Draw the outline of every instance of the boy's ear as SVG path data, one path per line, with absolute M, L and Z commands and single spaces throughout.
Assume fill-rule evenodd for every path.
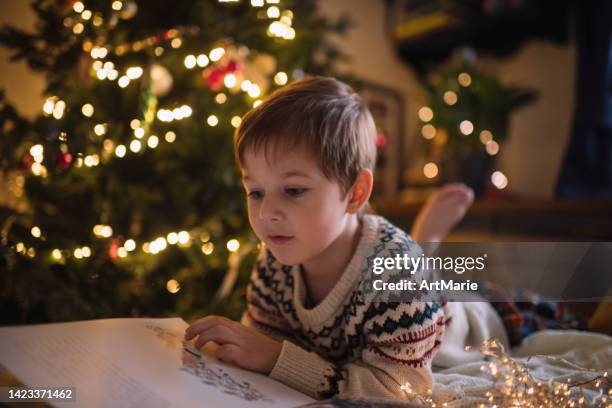
M 352 213 L 357 213 L 368 201 L 372 191 L 373 185 L 373 172 L 369 169 L 362 169 L 358 174 L 356 179 L 349 193 L 349 199 L 347 208 L 347 212 Z

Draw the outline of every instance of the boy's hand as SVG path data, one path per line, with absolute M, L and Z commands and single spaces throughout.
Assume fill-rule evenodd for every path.
M 194 346 L 199 349 L 209 341 L 213 341 L 219 345 L 216 351 L 216 357 L 221 360 L 228 360 L 243 368 L 268 375 L 272 370 L 281 352 L 282 343 L 260 333 L 239 323 L 223 317 L 215 316 L 207 316 L 197 321 L 187 328 L 185 334 L 185 339 L 190 340 L 199 335 Z

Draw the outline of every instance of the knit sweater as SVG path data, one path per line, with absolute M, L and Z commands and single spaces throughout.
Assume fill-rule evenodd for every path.
M 282 342 L 282 348 L 277 361 L 269 376 L 314 398 L 328 398 L 334 396 L 342 398 L 407 398 L 406 385 L 414 392 L 423 395 L 432 389 L 431 363 L 433 355 L 440 346 L 443 333 L 450 320 L 445 314 L 445 305 L 434 302 L 373 303 L 365 299 L 363 276 L 371 276 L 374 257 L 393 257 L 397 254 L 416 256 L 421 253 L 420 247 L 405 233 L 380 216 L 366 214 L 362 220 L 362 232 L 357 248 L 339 281 L 321 303 L 310 309 L 305 306 L 307 294 L 301 265 L 282 266 L 265 247 L 259 255 L 247 289 L 247 308 L 242 318 L 242 323 Z

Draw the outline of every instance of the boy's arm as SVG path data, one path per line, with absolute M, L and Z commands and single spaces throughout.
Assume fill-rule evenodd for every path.
M 374 313 L 368 313 L 372 318 L 365 322 L 365 346 L 360 360 L 342 365 L 336 365 L 288 341 L 284 341 L 280 355 L 270 375 L 273 378 L 305 393 L 315 398 L 328 398 L 334 396 L 348 398 L 375 397 L 408 398 L 408 388 L 415 394 L 426 395 L 432 388 L 431 361 L 435 350 L 439 347 L 446 320 L 441 306 L 436 302 L 400 304 L 396 307 L 390 307 L 380 314 L 372 304 Z

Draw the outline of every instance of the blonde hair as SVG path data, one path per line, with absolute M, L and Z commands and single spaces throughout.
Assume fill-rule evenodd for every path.
M 235 159 L 240 167 L 244 168 L 244 152 L 251 148 L 257 153 L 262 147 L 266 156 L 271 146 L 275 153 L 300 146 L 306 146 L 317 160 L 322 171 L 328 179 L 338 181 L 344 194 L 348 192 L 362 169 L 374 170 L 376 159 L 376 147 L 375 143 L 376 131 L 372 115 L 360 96 L 347 85 L 333 78 L 325 77 L 310 77 L 290 84 L 274 92 L 262 103 L 245 114 L 234 136 Z

